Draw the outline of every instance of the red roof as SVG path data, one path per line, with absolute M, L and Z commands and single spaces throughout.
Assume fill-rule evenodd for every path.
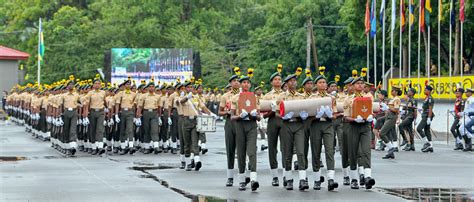
M 28 59 L 30 55 L 27 53 L 17 50 L 13 49 L 3 46 L 0 45 L 0 60 L 24 60 Z

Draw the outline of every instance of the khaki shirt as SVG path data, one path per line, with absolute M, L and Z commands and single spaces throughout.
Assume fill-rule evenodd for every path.
M 106 92 L 102 90 L 91 90 L 93 91 L 89 91 L 85 97 L 85 102 L 89 104 L 91 109 L 104 109 L 105 105 L 105 102 Z
M 43 96 L 42 99 L 42 106 L 40 106 L 44 109 L 47 109 L 47 107 L 49 103 L 49 96 Z
M 73 108 L 74 109 L 78 107 L 78 102 L 80 101 L 78 93 L 74 92 L 72 93 L 69 92 L 62 94 L 60 97 L 59 105 L 63 105 L 65 109 Z
M 222 95 L 221 99 L 220 100 L 219 107 L 222 108 L 226 108 L 230 109 L 232 104 L 232 100 L 231 100 L 233 96 L 238 95 L 240 93 L 239 89 L 233 89 L 233 90 Z
M 142 107 L 146 110 L 153 109 L 157 109 L 162 106 L 160 102 L 162 96 L 154 93 L 155 94 L 151 94 L 147 93 L 149 94 L 141 95 L 140 103 L 137 103 L 137 106 Z
M 182 94 L 180 93 L 174 98 L 173 103 L 175 109 L 176 107 L 178 115 L 183 115 L 182 104 L 181 105 L 180 101 L 183 97 L 179 94 Z
M 160 102 L 159 100 L 160 105 L 162 108 L 167 107 L 164 109 L 168 110 L 167 106 L 169 105 L 168 103 L 168 99 L 169 95 L 165 94 L 164 93 L 161 97 L 160 95 Z
M 197 95 L 193 95 L 192 98 L 183 103 L 181 103 L 181 107 L 182 115 L 188 117 L 194 117 L 200 114 L 201 109 L 205 108 L 205 105 L 201 101 Z M 185 99 L 185 97 L 183 97 L 178 100 L 181 102 L 181 100 Z
M 278 90 L 272 89 L 272 90 L 263 96 L 263 100 L 272 100 L 276 101 L 280 95 L 284 93 L 282 90 Z
M 353 116 L 352 115 L 352 106 L 353 102 L 356 97 L 368 97 L 372 98 L 372 96 L 369 92 L 369 94 L 361 93 L 355 93 L 353 94 L 348 96 L 344 102 L 344 116 L 349 117 Z
M 176 92 L 173 93 L 166 98 L 168 99 L 165 106 L 165 107 L 169 109 L 170 108 L 176 108 L 176 104 L 175 101 L 176 97 L 177 97 L 180 95 Z
M 137 94 L 131 91 L 127 92 L 125 91 L 121 91 L 118 95 L 116 102 L 116 104 L 120 104 L 121 108 L 124 109 L 124 108 L 131 109 L 133 106 L 135 101 L 136 95 Z
M 107 96 L 105 100 L 106 100 L 106 102 L 107 108 L 112 109 L 115 105 L 115 96 Z

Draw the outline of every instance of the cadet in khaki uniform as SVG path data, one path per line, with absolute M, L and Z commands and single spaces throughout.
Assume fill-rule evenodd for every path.
M 77 143 L 76 144 L 77 138 L 76 128 L 77 120 L 77 109 L 79 105 L 79 96 L 74 90 L 74 81 L 72 80 L 68 82 L 67 88 L 68 92 L 63 94 L 60 98 L 60 105 L 62 105 L 62 110 L 61 108 L 63 119 L 64 124 L 63 131 L 63 139 L 65 144 L 66 154 L 69 155 L 74 155 L 76 151 Z
M 315 172 L 315 180 L 313 189 L 317 190 L 321 190 L 321 184 L 325 179 L 321 177 L 320 168 L 322 145 L 324 144 L 327 168 L 328 186 L 328 190 L 331 191 L 338 187 L 338 183 L 334 181 L 335 170 L 334 153 L 334 142 L 335 136 L 332 121 L 334 114 L 337 110 L 335 97 L 327 94 L 327 80 L 322 74 L 315 79 L 315 81 L 318 92 L 309 98 L 321 98 L 328 97 L 332 98 L 332 106 L 322 106 L 319 110 L 311 124 L 310 133 L 311 145 L 313 168 L 313 172 Z
M 119 137 L 115 135 L 114 119 L 112 115 L 114 114 L 115 101 L 114 97 L 116 88 L 112 87 L 107 93 L 106 102 L 106 110 L 105 108 L 106 114 L 107 125 L 106 128 L 106 137 L 107 151 L 113 151 L 118 150 L 119 144 L 117 144 L 119 141 Z
M 178 91 L 175 91 L 175 87 L 172 84 L 167 87 L 168 95 L 168 99 L 166 102 L 166 106 L 164 107 L 168 110 L 169 114 L 168 123 L 170 128 L 169 133 L 170 138 L 171 136 L 171 152 L 172 154 L 176 154 L 177 149 L 178 129 L 178 115 L 174 100 L 178 95 Z
M 203 111 L 209 114 L 212 114 L 207 108 L 201 101 L 198 96 L 193 96 L 192 91 L 192 86 L 190 82 L 188 82 L 183 85 L 185 86 L 187 95 L 183 96 L 178 100 L 182 108 L 183 118 L 183 139 L 182 143 L 187 165 L 186 171 L 191 171 L 193 167 L 198 172 L 202 166 L 202 164 L 200 160 L 198 143 L 199 139 L 198 135 L 196 131 L 197 117 Z M 191 152 L 195 156 L 191 161 Z M 216 116 L 215 113 L 211 115 Z
M 261 100 L 270 100 L 274 102 L 272 105 L 272 111 L 266 114 L 264 114 L 264 118 L 268 118 L 267 130 L 268 148 L 268 153 L 270 166 L 272 177 L 272 186 L 279 186 L 278 171 L 278 162 L 277 158 L 278 148 L 278 139 L 281 143 L 281 134 L 282 120 L 278 113 L 279 109 L 277 109 L 276 102 L 278 98 L 283 92 L 281 89 L 282 81 L 282 77 L 280 72 L 274 72 L 270 77 L 270 82 L 272 86 L 272 90 L 263 96 Z M 282 160 L 283 168 L 285 168 L 285 162 L 282 154 Z M 280 143 L 280 150 L 282 151 Z
M 303 120 L 307 119 L 307 111 L 306 115 L 300 114 L 301 118 L 293 118 L 294 112 L 289 112 L 282 117 L 283 123 L 281 130 L 281 142 L 283 150 L 282 154 L 284 162 L 284 169 L 285 167 L 283 183 L 287 190 L 293 190 L 293 178 L 291 168 L 292 159 L 294 148 L 296 149 L 296 153 L 299 164 L 299 189 L 303 191 L 309 188 L 307 180 L 305 166 L 306 168 L 304 157 L 304 144 L 305 138 Z M 280 95 L 278 99 L 277 104 L 281 104 L 281 101 L 292 100 L 299 100 L 304 99 L 304 96 L 300 94 L 296 91 L 297 85 L 297 77 L 295 73 L 286 77 L 284 81 L 288 87 L 288 91 Z
M 232 75 L 229 79 L 229 92 L 222 95 L 219 104 L 219 116 L 224 117 L 225 121 L 224 129 L 225 135 L 225 139 L 227 162 L 227 179 L 226 186 L 233 186 L 233 178 L 234 174 L 233 173 L 235 161 L 236 141 L 236 137 L 235 124 L 231 120 L 231 98 L 239 93 L 240 93 L 240 85 L 238 75 Z
M 159 136 L 158 138 L 160 121 L 159 118 L 161 115 L 161 105 L 160 103 L 161 95 L 157 95 L 155 92 L 155 85 L 153 80 L 144 87 L 149 93 L 142 95 L 142 99 L 137 103 L 138 111 L 139 112 L 143 111 L 143 122 L 144 137 L 143 141 L 144 145 L 144 154 L 148 154 L 152 152 L 151 151 L 152 145 L 149 144 L 152 140 L 153 144 L 154 153 L 158 155 L 159 143 Z M 137 117 L 140 117 L 142 114 L 138 114 Z
M 180 169 L 185 169 L 186 167 L 186 161 L 184 147 L 183 129 L 184 117 L 182 110 L 182 107 L 179 101 L 182 98 L 186 95 L 185 88 L 186 87 L 182 85 L 184 84 L 178 84 L 176 87 L 178 95 L 178 96 L 175 97 L 173 102 L 176 107 L 176 111 L 178 115 L 177 127 L 178 131 L 178 141 L 180 149 L 180 156 L 181 164 Z
M 208 151 L 206 144 L 207 143 L 206 134 L 202 132 L 198 132 L 199 139 L 200 143 L 199 146 L 201 149 L 202 154 L 206 154 Z M 203 88 L 201 84 L 196 84 L 194 87 L 193 96 L 197 96 L 200 100 L 202 103 L 206 103 L 206 99 L 204 95 L 202 94 L 203 90 Z M 207 107 L 211 112 L 213 111 L 211 109 Z M 205 105 L 208 106 L 210 105 Z
M 169 151 L 170 147 L 168 130 L 170 121 L 169 116 L 168 108 L 167 107 L 166 108 L 169 95 L 167 93 L 166 84 L 160 85 L 162 86 L 156 85 L 155 88 L 157 88 L 161 93 L 161 94 L 159 102 L 161 107 L 160 108 L 161 117 L 158 118 L 161 119 L 161 125 L 159 131 L 159 135 L 160 143 L 163 147 L 163 151 L 166 153 Z
M 307 170 L 308 166 L 308 154 L 309 148 L 310 134 L 311 124 L 314 119 L 313 117 L 309 117 L 305 120 L 303 120 L 305 137 L 304 146 L 304 158 L 305 162 L 301 165 L 305 165 L 304 169 Z M 307 76 L 303 81 L 302 86 L 304 90 L 303 95 L 304 99 L 310 99 L 313 95 L 312 91 L 314 87 L 314 83 L 309 72 L 309 77 L 307 74 Z
M 89 130 L 90 134 L 90 142 L 93 150 L 92 155 L 102 154 L 105 152 L 103 139 L 104 135 L 105 128 L 103 123 L 105 119 L 105 111 L 104 113 L 106 98 L 106 91 L 100 90 L 101 84 L 100 78 L 95 78 L 93 85 L 93 90 L 88 92 L 85 97 L 86 109 L 85 117 L 88 117 L 90 122 L 90 126 Z
M 244 191 L 248 182 L 246 182 L 245 170 L 246 164 L 247 155 L 249 160 L 248 167 L 250 171 L 250 176 L 251 190 L 255 191 L 259 188 L 259 184 L 257 180 L 257 157 L 256 153 L 257 147 L 256 145 L 257 141 L 257 125 L 256 121 L 260 120 L 259 111 L 259 103 L 257 103 L 256 109 L 249 112 L 245 111 L 246 110 L 239 111 L 238 101 L 241 94 L 236 94 L 231 99 L 231 110 L 232 118 L 231 118 L 235 125 L 236 137 L 236 144 L 238 160 L 239 178 L 239 190 Z M 242 93 L 248 93 L 251 85 L 250 77 L 246 76 L 239 79 L 242 89 Z
M 49 101 L 49 89 L 45 89 L 43 93 L 40 116 L 41 117 L 40 122 L 40 129 L 44 136 L 45 140 L 49 140 L 50 139 L 50 135 L 47 126 L 46 119 L 48 115 L 47 112 Z
M 344 122 L 350 123 L 348 131 L 349 138 L 348 139 L 348 143 L 351 183 L 351 189 L 359 189 L 358 181 L 357 164 L 358 164 L 364 168 L 364 173 L 359 173 L 365 176 L 365 185 L 366 189 L 371 189 L 374 184 L 375 186 L 375 180 L 371 176 L 371 165 L 370 156 L 371 148 L 370 150 L 371 138 L 371 128 L 370 124 L 373 120 L 372 114 L 365 121 L 360 115 L 355 118 L 352 117 L 352 108 L 354 99 L 360 97 L 367 97 L 372 98 L 372 96 L 363 93 L 364 86 L 364 82 L 363 77 L 358 77 L 353 79 L 352 83 L 354 90 L 354 95 L 349 96 L 344 103 Z M 360 159 L 358 159 L 360 154 Z
M 433 152 L 431 132 L 430 126 L 432 121 L 434 117 L 433 109 L 434 105 L 434 101 L 432 97 L 431 98 L 431 93 L 433 89 L 433 88 L 429 85 L 425 87 L 424 95 L 425 93 L 426 97 L 423 103 L 422 108 L 422 119 L 418 125 L 417 127 L 417 131 L 420 135 L 421 136 L 423 141 L 425 142 L 421 151 L 425 153 L 426 152 Z
M 120 155 L 128 154 L 129 150 L 132 155 L 136 150 L 134 147 L 133 134 L 134 136 L 133 129 L 133 123 L 134 113 L 133 109 L 134 101 L 137 94 L 131 91 L 131 82 L 132 81 L 128 80 L 124 82 L 125 90 L 120 92 L 117 97 L 115 109 L 116 112 L 120 111 L 121 115 L 119 118 L 117 113 L 115 119 L 120 123 L 120 134 L 121 148 Z M 127 139 L 128 141 L 128 148 L 127 145 Z
M 405 113 L 402 113 L 401 122 L 399 125 L 399 130 L 402 135 L 407 136 L 407 143 L 404 149 L 402 150 L 407 151 L 415 151 L 414 142 L 414 138 L 413 123 L 417 116 L 417 102 L 415 98 L 414 100 L 414 94 L 416 94 L 416 90 L 412 88 L 409 88 L 407 94 L 407 98 L 408 98 L 406 106 L 403 107 Z M 408 135 L 405 133 L 408 132 Z
M 386 146 L 388 147 L 388 151 L 387 155 L 382 158 L 385 159 L 395 159 L 395 154 L 394 156 L 395 149 L 398 145 L 396 141 L 393 141 L 394 138 L 390 136 L 394 133 L 396 137 L 396 134 L 395 129 L 397 121 L 401 103 L 401 101 L 399 97 L 402 93 L 401 89 L 400 88 L 396 86 L 392 86 L 391 96 L 392 94 L 393 98 L 389 101 L 388 106 L 388 108 L 384 124 L 381 129 L 380 134 L 381 138 Z

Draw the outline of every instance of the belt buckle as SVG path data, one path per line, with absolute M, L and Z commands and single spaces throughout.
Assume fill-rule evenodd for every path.
M 320 118 L 321 123 L 322 122 L 326 122 L 328 120 L 325 118 Z
M 128 111 L 128 108 L 123 108 L 124 111 Z
M 102 110 L 100 109 L 94 109 L 94 111 L 99 112 Z
M 189 119 L 194 119 L 196 117 L 194 116 L 189 116 Z
M 68 111 L 73 111 L 73 108 L 68 108 Z
M 148 112 L 153 112 L 153 109 L 148 109 Z

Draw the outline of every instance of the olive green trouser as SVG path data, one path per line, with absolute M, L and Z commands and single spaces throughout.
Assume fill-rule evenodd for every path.
M 284 167 L 287 172 L 291 170 L 293 152 L 296 148 L 296 153 L 299 165 L 299 170 L 304 170 L 307 166 L 307 160 L 304 159 L 304 146 L 305 138 L 303 122 L 301 121 L 297 121 L 293 122 L 284 122 L 281 131 L 281 142 L 283 150 L 282 155 L 283 155 Z
M 190 119 L 189 117 L 183 117 L 183 145 L 185 157 L 190 157 L 191 152 L 192 154 L 193 152 L 194 156 L 199 156 L 199 149 L 198 142 L 199 138 L 197 133 L 196 130 L 196 126 L 197 122 L 195 118 Z
M 131 141 L 133 141 L 133 135 L 134 137 L 133 128 L 133 123 L 134 113 L 131 111 L 122 111 L 120 117 L 120 140 L 123 144 L 126 140 Z
M 228 116 L 225 120 L 224 133 L 225 131 L 225 142 L 227 158 L 227 169 L 234 169 L 235 160 L 236 144 L 236 139 L 235 122 L 231 121 L 231 120 Z
M 257 165 L 256 152 L 257 148 L 256 144 L 257 136 L 257 125 L 256 121 L 235 121 L 236 140 L 236 144 L 238 161 L 238 165 L 239 173 L 242 174 L 245 172 L 246 162 L 246 155 L 249 159 L 248 168 L 251 172 L 256 172 Z
M 89 128 L 90 126 L 89 135 L 89 139 L 91 143 L 100 142 L 104 141 L 103 140 L 104 132 L 104 126 L 103 124 L 105 116 L 103 111 L 96 111 L 92 109 L 90 110 L 92 110 L 89 114 L 89 119 L 90 123 Z
M 397 116 L 396 114 L 392 112 L 388 112 L 387 116 L 386 116 L 384 124 L 381 129 L 380 132 L 381 139 L 385 142 L 383 143 L 389 143 L 390 141 L 396 141 L 396 137 L 395 140 L 394 140 L 393 136 L 396 136 L 396 132 L 395 131 Z M 394 133 L 395 135 L 391 134 Z
M 324 144 L 327 169 L 328 170 L 334 170 L 334 134 L 333 125 L 331 121 L 314 121 L 311 125 L 311 132 L 310 137 L 311 143 L 312 159 L 312 163 L 313 171 L 318 172 L 320 168 L 321 158 L 322 145 Z
M 350 135 L 349 140 L 350 141 L 349 146 L 349 161 L 351 170 L 357 170 L 357 165 L 361 166 L 365 168 L 371 168 L 371 151 L 370 147 L 371 143 L 371 128 L 370 123 L 358 123 L 352 122 L 354 123 L 350 123 L 350 127 L 349 129 L 350 133 L 347 133 Z
M 278 139 L 280 139 L 280 151 L 282 151 L 282 160 L 283 168 L 285 168 L 285 163 L 283 154 L 283 150 L 281 142 L 282 140 L 281 133 L 283 122 L 281 118 L 273 117 L 269 117 L 267 127 L 268 151 L 270 167 L 272 169 L 277 169 L 278 167 L 277 152 L 278 154 Z
M 76 129 L 77 121 L 77 112 L 76 110 L 70 111 L 66 110 L 63 114 L 63 121 L 64 123 L 63 128 L 63 132 L 62 136 L 60 140 L 64 143 L 74 142 L 77 141 L 77 133 Z
M 157 112 L 155 111 L 149 111 L 145 110 L 143 113 L 143 127 L 144 133 L 143 142 L 146 143 L 150 143 L 151 141 L 155 141 L 154 142 L 159 140 L 158 135 L 159 131 L 158 120 Z

